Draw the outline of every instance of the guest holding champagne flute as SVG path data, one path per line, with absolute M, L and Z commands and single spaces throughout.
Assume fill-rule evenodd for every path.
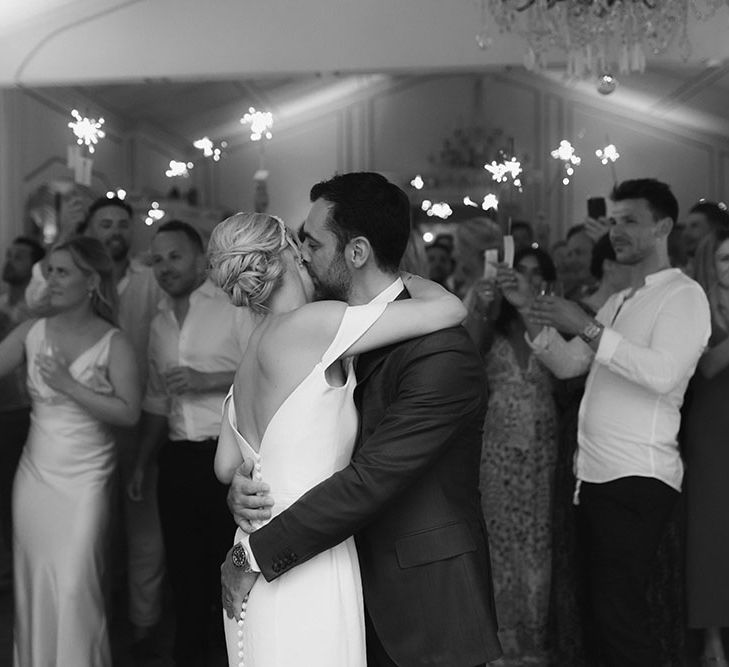
M 27 363 L 28 387 L 32 402 L 31 428 L 14 483 L 13 500 L 15 591 L 15 666 L 20 667 L 79 667 L 83 665 L 105 667 L 111 665 L 102 583 L 106 562 L 104 530 L 108 520 L 114 459 L 114 441 L 106 425 L 132 425 L 138 420 L 140 399 L 133 350 L 115 325 L 115 292 L 112 280 L 112 261 L 99 241 L 86 237 L 72 237 L 51 249 L 48 267 L 49 298 L 53 316 L 22 323 L 0 343 L 0 377 L 23 363 Z

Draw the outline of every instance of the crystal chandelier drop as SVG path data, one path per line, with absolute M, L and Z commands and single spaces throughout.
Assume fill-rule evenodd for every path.
M 477 37 L 478 46 L 484 48 L 486 33 L 486 6 L 500 31 L 519 35 L 526 40 L 528 48 L 524 63 L 529 70 L 546 68 L 548 53 L 554 49 L 565 52 L 567 75 L 575 77 L 614 71 L 624 74 L 644 71 L 647 55 L 658 55 L 666 51 L 677 37 L 681 56 L 686 60 L 691 55 L 687 29 L 690 13 L 700 21 L 710 18 L 721 6 L 729 4 L 729 0 L 482 0 L 482 28 Z

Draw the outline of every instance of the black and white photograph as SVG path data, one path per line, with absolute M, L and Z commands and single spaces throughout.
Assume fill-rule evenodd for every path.
M 0 667 L 729 667 L 729 401 L 729 314 L 729 0 L 0 0 Z

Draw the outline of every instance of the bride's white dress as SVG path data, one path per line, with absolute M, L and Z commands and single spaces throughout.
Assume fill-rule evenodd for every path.
M 31 327 L 26 338 L 27 381 L 32 403 L 31 427 L 15 478 L 13 501 L 14 529 L 15 637 L 15 667 L 108 667 L 111 663 L 102 582 L 106 551 L 104 533 L 108 520 L 114 457 L 114 443 L 107 428 L 71 399 L 51 389 L 42 379 L 35 361 L 37 353 L 45 351 L 45 320 L 40 320 Z M 110 393 L 113 389 L 107 378 L 110 341 L 116 329 L 111 329 L 72 363 L 69 369 L 74 379 L 101 393 Z
M 365 667 L 366 661 L 362 591 L 358 561 L 353 537 L 285 573 L 269 584 L 260 576 L 250 593 L 243 625 L 224 617 L 230 667 L 290 667 L 297 665 L 324 667 Z M 271 420 L 261 441 L 259 454 L 255 452 L 238 431 L 231 389 L 224 406 L 221 438 L 234 438 L 244 457 L 254 460 L 256 471 L 270 487 L 274 502 L 273 515 L 279 514 L 311 488 L 348 465 L 356 440 L 359 419 L 352 399 L 356 381 L 351 358 L 344 361 L 348 379 L 343 386 L 329 386 L 324 371 L 378 319 L 387 304 L 370 304 L 347 308 L 335 338 L 322 359 L 281 405 Z M 243 537 L 239 529 L 235 537 L 235 543 Z

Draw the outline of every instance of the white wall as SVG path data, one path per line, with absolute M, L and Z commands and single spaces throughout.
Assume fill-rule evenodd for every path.
M 15 236 L 25 232 L 28 222 L 24 215 L 24 206 L 28 195 L 41 185 L 53 182 L 73 183 L 73 171 L 67 167 L 67 147 L 75 143 L 68 125 L 71 109 L 76 107 L 84 114 L 89 106 L 80 95 L 73 99 L 56 96 L 51 88 L 43 91 L 17 89 L 0 91 L 0 246 L 4 247 Z M 170 160 L 186 157 L 181 147 L 149 132 L 126 130 L 124 120 L 111 116 L 96 105 L 90 105 L 94 115 L 104 115 L 106 136 L 99 143 L 93 156 L 92 191 L 98 196 L 110 189 L 123 188 L 130 192 L 160 197 L 167 193 L 173 184 L 164 174 Z M 181 183 L 183 191 L 196 184 L 199 179 L 193 169 L 191 178 Z M 138 221 L 141 238 L 146 231 L 139 216 Z
M 523 217 L 536 221 L 542 216 L 551 225 L 553 241 L 584 216 L 587 197 L 608 194 L 612 184 L 612 172 L 594 157 L 594 150 L 605 145 L 608 136 L 622 154 L 615 168 L 619 179 L 654 176 L 672 185 L 684 213 L 700 197 L 729 198 L 729 142 L 723 137 L 693 131 L 646 114 L 629 114 L 606 98 L 585 95 L 526 73 L 433 75 L 416 78 L 397 78 L 368 97 L 286 126 L 265 147 L 265 167 L 268 171 L 269 211 L 296 225 L 306 216 L 310 185 L 339 171 L 372 170 L 383 172 L 408 190 L 417 204 L 420 195 L 407 185 L 414 174 L 434 169 L 427 161 L 456 127 L 479 123 L 488 130 L 498 128 L 515 138 L 517 152 L 530 155 L 524 193 L 513 195 Z M 20 90 L 0 92 L 0 244 L 22 230 L 22 205 L 28 192 L 40 182 L 72 176 L 65 165 L 67 147 L 71 138 L 67 125 L 71 101 L 54 97 L 51 88 L 42 93 Z M 125 129 L 123 119 L 107 119 L 108 137 L 99 145 L 94 164 L 96 188 L 114 186 L 164 195 L 172 185 L 163 175 L 170 158 L 183 156 L 187 148 L 149 132 Z M 183 190 L 194 184 L 200 191 L 202 202 L 211 210 L 252 210 L 254 188 L 253 175 L 260 165 L 259 145 L 248 143 L 233 147 L 220 163 L 198 162 L 190 180 L 180 184 Z M 563 137 L 572 141 L 583 160 L 569 187 L 561 186 L 560 165 L 548 155 Z
M 416 80 L 395 80 L 391 86 L 371 97 L 274 136 L 266 147 L 266 165 L 269 170 L 270 211 L 296 222 L 306 213 L 309 186 L 339 170 L 378 170 L 405 187 L 416 202 L 421 195 L 407 185 L 415 174 L 435 171 L 428 159 L 456 127 L 479 123 L 487 129 L 499 128 L 515 138 L 517 153 L 529 155 L 525 192 L 512 194 L 522 216 L 534 221 L 543 217 L 551 226 L 553 240 L 559 237 L 573 224 L 581 221 L 586 213 L 586 199 L 591 196 L 608 196 L 613 183 L 612 169 L 602 165 L 593 153 L 609 141 L 617 145 L 621 156 L 614 168 L 619 180 L 651 176 L 671 184 L 684 214 L 699 197 L 719 199 L 729 197 L 729 142 L 724 137 L 696 132 L 647 115 L 631 115 L 602 97 L 591 97 L 553 86 L 549 81 L 526 75 L 461 75 L 426 76 Z M 253 175 L 259 162 L 255 145 L 246 145 L 217 165 L 214 203 L 235 210 L 252 207 Z M 562 186 L 562 165 L 549 155 L 563 138 L 570 140 L 583 160 L 568 186 Z

